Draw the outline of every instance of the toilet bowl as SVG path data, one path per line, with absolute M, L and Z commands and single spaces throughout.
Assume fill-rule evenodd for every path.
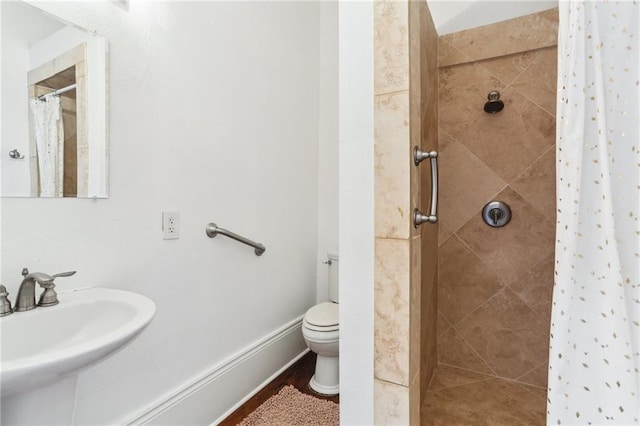
M 308 310 L 303 320 L 302 329 L 303 338 L 311 351 L 317 354 L 315 373 L 309 384 L 310 388 L 316 392 L 326 395 L 334 395 L 339 393 L 339 335 L 338 312 L 338 303 L 326 302 L 316 305 Z
M 308 385 L 312 390 L 323 395 L 335 395 L 339 393 L 339 315 L 338 294 L 338 254 L 329 252 L 328 256 L 329 274 L 329 302 L 320 303 L 312 307 L 305 313 L 302 324 L 302 332 L 304 340 L 311 351 L 317 354 L 315 373 Z

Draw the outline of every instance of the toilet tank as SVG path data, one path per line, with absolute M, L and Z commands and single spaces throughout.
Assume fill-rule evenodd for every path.
M 339 257 L 337 252 L 328 252 L 327 255 L 330 261 L 329 268 L 328 277 L 329 299 L 333 302 L 338 303 L 339 287 Z

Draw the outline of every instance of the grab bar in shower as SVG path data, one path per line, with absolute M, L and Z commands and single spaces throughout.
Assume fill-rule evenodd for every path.
M 219 227 L 214 223 L 209 223 L 206 227 L 206 233 L 208 237 L 213 238 L 220 234 L 228 237 L 242 243 L 250 246 L 254 248 L 256 256 L 260 256 L 266 251 L 266 247 L 263 244 L 255 242 L 246 238 L 235 233 Z
M 437 159 L 438 155 L 437 151 L 422 151 L 416 146 L 413 151 L 414 163 L 417 167 L 424 159 L 430 159 L 432 180 L 430 211 L 428 215 L 424 215 L 417 207 L 414 211 L 413 217 L 414 227 L 417 227 L 426 222 L 433 223 L 437 222 L 438 185 L 438 172 Z

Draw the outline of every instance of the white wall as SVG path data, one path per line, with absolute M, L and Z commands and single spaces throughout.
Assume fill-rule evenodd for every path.
M 323 1 L 320 5 L 320 51 L 319 114 L 318 191 L 319 200 L 318 209 L 318 251 L 317 302 L 328 301 L 328 268 L 326 264 L 328 251 L 339 252 L 338 241 L 338 184 L 339 180 L 338 165 L 338 27 L 338 1 Z
M 126 289 L 149 296 L 157 305 L 157 316 L 141 336 L 123 351 L 80 375 L 75 424 L 117 424 L 159 401 L 221 361 L 303 314 L 315 302 L 318 231 L 319 38 L 320 6 L 316 3 L 133 2 L 126 11 L 113 2 L 51 2 L 44 5 L 52 12 L 107 37 L 110 47 L 110 198 L 106 200 L 30 199 L 1 199 L 2 252 L 1 281 L 15 297 L 22 267 L 27 266 L 33 271 L 57 272 L 77 268 L 77 275 L 57 282 L 59 289 L 93 285 Z M 205 225 L 211 221 L 266 244 L 267 252 L 258 258 L 250 248 L 219 236 L 214 241 L 205 236 Z M 162 241 L 161 211 L 180 211 L 180 240 Z
M 339 131 L 340 142 L 339 153 L 340 185 L 339 189 L 340 301 L 340 337 L 341 425 L 373 425 L 373 347 L 374 313 L 373 299 L 374 291 L 374 220 L 373 174 L 374 170 L 373 95 L 373 8 L 370 2 L 339 2 L 339 108 L 340 114 Z
M 0 194 L 11 196 L 30 194 L 31 190 L 29 159 L 30 155 L 28 118 L 28 90 L 27 75 L 29 68 L 29 47 L 35 42 L 62 27 L 60 23 L 39 13 L 34 13 L 33 8 L 20 2 L 10 2 L 2 1 L 0 5 L 2 37 L 1 42 L 2 59 L 0 66 L 1 81 L 0 86 L 0 125 L 0 145 L 1 149 L 0 162 Z M 8 152 L 16 148 L 25 158 L 21 160 L 9 159 Z M 27 179 L 18 179 L 17 176 L 23 176 Z

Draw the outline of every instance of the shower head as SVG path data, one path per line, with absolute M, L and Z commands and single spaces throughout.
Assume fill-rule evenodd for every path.
M 485 103 L 484 107 L 484 111 L 487 113 L 494 114 L 500 112 L 504 107 L 504 103 L 500 99 L 500 92 L 493 90 L 488 95 L 488 102 Z

